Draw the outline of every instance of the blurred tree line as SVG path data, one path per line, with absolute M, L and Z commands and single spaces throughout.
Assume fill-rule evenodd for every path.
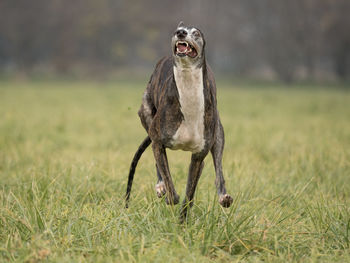
M 90 76 L 118 72 L 134 72 L 139 70 L 150 73 L 156 61 L 162 56 L 170 54 L 170 38 L 178 22 L 182 20 L 187 24 L 195 25 L 203 31 L 207 41 L 207 57 L 215 72 L 236 76 L 272 78 L 289 82 L 300 79 L 317 80 L 333 79 L 344 80 L 350 77 L 350 0 L 249 0 L 230 0 L 212 1 L 208 0 L 174 1 L 154 0 L 150 1 L 134 0 L 127 1 L 117 0 L 34 0 L 0 0 L 0 72 L 14 73 L 19 72 L 29 73 L 38 72 L 44 74 L 68 74 L 84 72 Z

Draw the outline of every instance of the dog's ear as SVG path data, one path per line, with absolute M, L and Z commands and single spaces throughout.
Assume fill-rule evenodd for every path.
M 177 28 L 182 27 L 184 27 L 184 25 L 183 21 L 180 21 L 177 27 Z

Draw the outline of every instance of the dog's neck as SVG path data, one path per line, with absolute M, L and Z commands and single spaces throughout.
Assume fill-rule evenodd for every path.
M 173 60 L 174 66 L 175 67 L 182 71 L 183 70 L 191 70 L 196 68 L 197 69 L 205 69 L 205 64 L 206 66 L 204 53 L 203 52 L 202 56 L 195 59 L 192 59 L 188 57 L 182 58 L 176 57 L 178 56 L 173 56 Z
M 186 100 L 186 103 L 193 100 L 197 100 L 199 96 L 203 96 L 203 68 L 195 65 L 191 66 L 187 65 L 185 66 L 174 66 L 173 69 L 175 82 L 180 96 L 180 101 L 182 107 L 184 107 L 181 102 L 182 101 Z
M 187 113 L 195 111 L 195 108 L 200 111 L 201 106 L 203 98 L 203 75 L 204 62 L 200 68 L 198 63 L 193 63 L 187 59 L 182 59 L 175 62 L 173 69 L 174 77 L 177 89 L 179 94 L 181 109 L 186 119 L 186 115 Z

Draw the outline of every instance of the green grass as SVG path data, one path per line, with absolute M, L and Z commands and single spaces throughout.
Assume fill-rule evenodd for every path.
M 234 198 L 232 208 L 224 209 L 218 205 L 214 183 L 215 177 L 211 157 L 207 158 L 203 174 L 198 186 L 194 205 L 187 224 L 178 224 L 179 206 L 171 207 L 165 205 L 164 200 L 157 199 L 153 189 L 156 182 L 155 165 L 150 147 L 143 156 L 137 168 L 129 210 L 122 207 L 130 161 L 139 144 L 146 135 L 136 115 L 146 83 L 140 82 L 90 83 L 86 82 L 21 82 L 1 81 L 0 86 L 0 262 L 263 262 L 350 262 L 350 91 L 334 87 L 265 87 L 228 84 L 218 85 L 219 108 L 226 135 L 226 143 L 223 162 L 227 188 Z M 168 151 L 171 170 L 177 190 L 183 199 L 190 153 Z

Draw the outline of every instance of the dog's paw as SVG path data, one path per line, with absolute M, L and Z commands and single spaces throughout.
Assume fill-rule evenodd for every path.
M 231 196 L 227 194 L 224 194 L 219 196 L 219 201 L 220 205 L 226 208 L 230 207 L 233 201 L 232 197 Z
M 156 192 L 158 197 L 159 198 L 163 197 L 166 193 L 166 190 L 164 182 L 160 181 L 162 182 L 157 183 L 155 187 Z
M 169 201 L 168 195 L 165 199 L 166 203 L 169 205 L 174 205 L 178 204 L 180 199 L 179 195 L 175 193 L 175 195 L 173 197 L 172 201 Z

